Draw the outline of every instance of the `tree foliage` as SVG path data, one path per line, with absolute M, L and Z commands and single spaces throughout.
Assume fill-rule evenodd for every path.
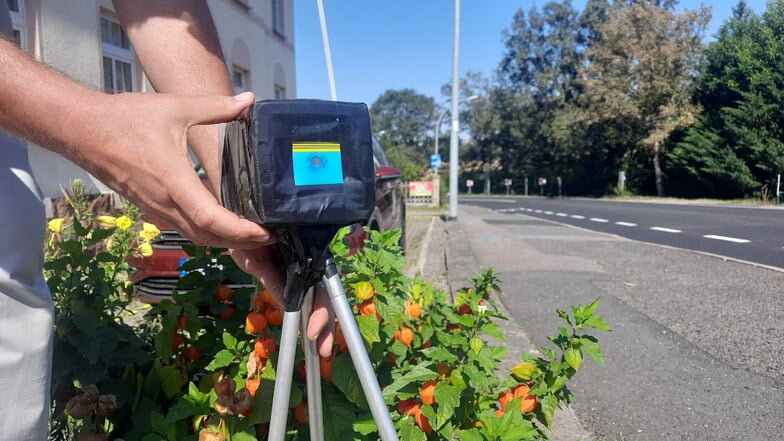
M 670 193 L 683 196 L 728 198 L 758 196 L 784 168 L 784 36 L 784 0 L 771 0 L 763 14 L 757 15 L 741 0 L 707 47 L 702 41 L 710 15 L 709 8 L 682 9 L 676 0 L 588 0 L 582 12 L 574 8 L 570 0 L 559 0 L 516 12 L 501 37 L 506 49 L 493 76 L 470 72 L 460 80 L 461 97 L 478 96 L 461 106 L 461 121 L 468 138 L 461 140 L 461 179 L 484 180 L 485 192 L 504 192 L 503 178 L 513 179 L 513 192 L 522 193 L 525 177 L 532 186 L 538 176 L 547 178 L 546 194 L 556 194 L 558 177 L 562 178 L 564 195 L 602 195 L 614 191 L 620 170 L 626 173 L 626 188 L 636 193 L 664 193 L 665 182 Z M 435 117 L 443 113 L 430 98 L 408 89 L 387 91 L 371 107 L 375 133 L 385 133 L 385 146 L 398 161 L 408 163 L 411 174 L 427 169 L 427 159 L 432 152 Z M 439 141 L 447 145 L 447 130 Z M 451 83 L 442 89 L 451 92 Z
M 617 118 L 634 121 L 642 130 L 639 146 L 652 152 L 658 194 L 663 195 L 662 171 L 660 164 L 660 152 L 663 144 L 675 130 L 692 124 L 698 109 L 691 101 L 691 87 L 702 46 L 701 37 L 710 18 L 710 12 L 704 7 L 696 11 L 675 12 L 671 8 L 674 2 L 636 1 L 617 3 L 599 29 L 599 39 L 585 52 L 587 62 L 580 70 L 585 91 L 582 97 L 585 106 L 582 118 L 590 124 Z
M 784 1 L 778 0 L 769 3 L 767 11 L 760 17 L 755 15 L 742 0 L 734 9 L 732 17 L 720 28 L 716 41 L 707 47 L 695 99 L 705 109 L 703 115 L 678 144 L 670 156 L 675 172 L 684 180 L 690 180 L 698 184 L 697 191 L 705 195 L 723 197 L 752 196 L 784 169 L 784 132 L 781 126 L 784 110 L 784 67 L 782 63 L 784 20 Z

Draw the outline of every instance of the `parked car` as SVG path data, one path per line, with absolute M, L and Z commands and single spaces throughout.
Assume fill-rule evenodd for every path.
M 136 296 L 149 303 L 157 303 L 164 299 L 169 298 L 183 272 L 180 267 L 190 257 L 183 251 L 182 246 L 191 243 L 168 225 L 157 225 L 162 234 L 153 241 L 154 253 L 148 258 L 131 258 L 130 262 L 136 269 L 130 280 L 134 282 Z M 376 206 L 366 224 L 371 229 L 379 231 L 401 228 L 403 232 L 400 242 L 402 248 L 405 244 L 405 200 L 400 170 L 390 164 L 380 144 L 374 138 L 373 147 L 375 170 L 375 186 Z M 362 246 L 366 238 L 365 230 L 356 224 L 347 238 L 352 249 Z M 224 283 L 234 288 L 239 288 L 247 285 L 227 281 Z

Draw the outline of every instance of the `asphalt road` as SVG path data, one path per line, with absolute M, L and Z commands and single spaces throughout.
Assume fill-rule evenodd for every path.
M 614 234 L 636 240 L 666 245 L 709 253 L 784 269 L 784 209 L 774 208 L 631 202 L 584 199 L 523 197 L 513 198 L 478 198 L 462 197 L 459 202 L 473 204 L 507 213 L 517 213 L 529 216 L 548 219 L 596 231 Z
M 554 311 L 601 298 L 598 314 L 607 320 L 613 332 L 596 334 L 604 352 L 605 365 L 586 361 L 570 387 L 576 398 L 575 413 L 596 441 L 723 440 L 764 441 L 784 439 L 784 283 L 782 272 L 703 254 L 648 244 L 555 223 L 557 212 L 542 220 L 528 215 L 480 208 L 462 199 L 458 215 L 459 225 L 479 268 L 494 267 L 500 272 L 505 293 L 501 298 L 511 319 L 537 347 L 551 347 L 547 338 L 562 324 Z M 518 208 L 510 202 L 496 202 L 508 208 Z M 600 216 L 600 212 L 586 212 L 585 216 Z

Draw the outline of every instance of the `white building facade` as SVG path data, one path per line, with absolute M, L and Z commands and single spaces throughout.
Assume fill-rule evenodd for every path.
M 8 2 L 12 17 L 15 42 L 37 59 L 89 87 L 109 93 L 132 92 L 153 92 L 117 20 L 110 0 L 0 0 Z M 218 32 L 226 63 L 236 91 L 252 90 L 258 99 L 296 98 L 293 0 L 208 0 Z M 57 198 L 62 196 L 61 187 L 67 188 L 71 180 L 77 177 L 90 184 L 94 193 L 110 192 L 108 188 L 80 168 L 56 154 L 30 144 L 30 162 L 45 198 Z

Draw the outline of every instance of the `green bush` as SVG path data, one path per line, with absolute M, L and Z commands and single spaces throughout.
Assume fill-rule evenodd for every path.
M 129 227 L 101 227 L 87 210 L 79 209 L 79 199 L 73 197 L 76 215 L 51 231 L 45 271 L 57 306 L 53 414 L 51 439 L 79 439 L 82 433 L 131 441 L 228 439 L 237 441 L 264 439 L 268 429 L 282 314 L 263 287 L 230 290 L 224 280 L 252 282 L 221 249 L 185 247 L 191 258 L 181 269 L 188 271 L 171 297 L 147 311 L 143 320 L 130 321 L 133 303 L 129 296 L 127 255 L 141 251 L 150 226 Z M 499 366 L 507 350 L 489 343 L 487 337 L 504 340 L 496 296 L 501 294 L 498 277 L 492 268 L 475 275 L 453 301 L 421 278 L 411 279 L 402 275 L 403 256 L 398 246 L 399 232 L 370 232 L 366 247 L 349 257 L 340 233 L 331 246 L 375 371 L 401 440 L 510 440 L 543 439 L 557 407 L 574 400 L 566 382 L 580 369 L 584 355 L 603 362 L 597 339 L 584 331 L 610 329 L 595 313 L 599 301 L 558 313 L 566 323 L 551 340 L 555 348 L 542 348 L 543 356 L 521 354 L 521 362 L 503 376 Z M 320 360 L 326 440 L 374 440 L 379 437 L 341 335 L 338 331 L 332 357 Z M 308 440 L 303 354 L 298 350 L 291 396 L 287 439 Z M 126 218 L 136 225 L 131 211 Z

